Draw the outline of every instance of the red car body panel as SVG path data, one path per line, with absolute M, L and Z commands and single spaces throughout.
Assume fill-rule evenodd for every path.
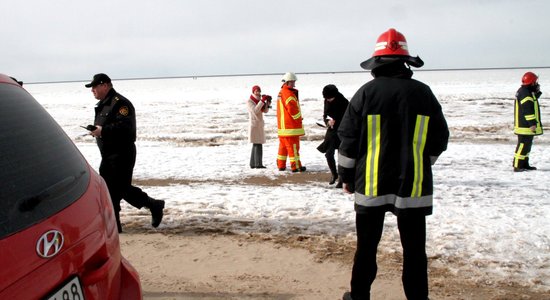
M 88 165 L 90 176 L 88 187 L 82 196 L 64 209 L 32 226 L 0 239 L 0 299 L 43 299 L 49 296 L 75 276 L 79 278 L 86 299 L 143 299 L 138 272 L 121 256 L 119 238 L 112 205 L 106 184 L 102 178 Z M 38 254 L 37 247 L 40 237 L 50 230 L 58 230 L 63 236 L 63 246 L 57 254 L 49 258 L 43 258 Z M 8 77 L 0 74 L 0 84 L 13 83 Z

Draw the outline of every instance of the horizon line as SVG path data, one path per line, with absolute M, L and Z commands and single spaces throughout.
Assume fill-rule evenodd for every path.
M 255 73 L 233 74 L 222 74 L 200 75 L 189 75 L 169 76 L 147 77 L 123 78 L 113 78 L 112 81 L 148 80 L 165 79 L 176 79 L 191 78 L 195 79 L 200 78 L 227 77 L 263 76 L 271 76 L 285 74 L 280 72 L 274 72 L 270 73 Z M 415 69 L 415 72 L 449 71 L 467 71 L 490 70 L 503 70 L 510 69 L 508 70 L 521 69 L 548 69 L 550 66 L 544 66 L 540 67 L 492 67 L 470 68 L 445 68 L 423 69 Z M 364 70 L 358 70 L 356 71 L 323 71 L 301 72 L 295 72 L 295 74 L 308 75 L 331 74 L 361 73 L 367 73 L 370 71 Z M 23 84 L 41 84 L 64 83 L 86 82 L 90 79 L 84 80 L 70 80 L 48 81 L 29 82 Z

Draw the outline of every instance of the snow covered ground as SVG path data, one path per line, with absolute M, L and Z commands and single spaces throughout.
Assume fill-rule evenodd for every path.
M 285 184 L 274 186 L 243 184 L 245 178 L 260 176 L 274 179 L 289 174 L 276 171 L 275 162 L 277 145 L 275 111 L 269 112 L 266 117 L 267 143 L 264 147 L 264 163 L 268 169 L 248 169 L 250 147 L 247 141 L 248 119 L 245 102 L 253 85 L 260 84 L 264 93 L 276 96 L 280 87 L 280 75 L 140 80 L 114 80 L 115 89 L 133 101 L 138 115 L 138 157 L 134 173 L 137 180 L 157 180 L 169 183 L 142 187 L 152 196 L 167 200 L 167 215 L 161 227 L 196 226 L 240 232 L 293 233 L 340 236 L 350 238 L 354 236 L 353 199 L 323 182 L 305 185 Z M 446 265 L 456 272 L 468 272 L 482 280 L 508 281 L 546 290 L 550 289 L 550 181 L 550 134 L 536 137 L 531 156 L 531 163 L 540 169 L 533 172 L 513 173 L 511 165 L 516 139 L 512 132 L 514 96 L 524 70 L 480 70 L 474 71 L 416 71 L 415 78 L 429 84 L 441 103 L 451 131 L 451 141 L 448 149 L 440 158 L 434 168 L 435 200 L 434 214 L 428 218 L 428 253 L 434 263 Z M 93 123 L 93 108 L 96 101 L 83 82 L 74 83 L 32 84 L 25 86 L 62 126 L 93 166 L 99 166 L 99 153 L 93 141 L 80 126 Z M 336 74 L 298 74 L 298 86 L 306 131 L 301 150 L 302 162 L 313 172 L 328 172 L 324 156 L 315 149 L 325 132 L 314 123 L 321 118 L 323 105 L 321 91 L 324 85 L 334 83 L 349 100 L 360 86 L 372 77 L 367 73 L 340 73 Z M 401 251 L 395 217 L 388 214 L 382 246 L 388 251 Z M 550 69 L 537 69 L 542 91 L 541 107 L 543 124 L 550 114 L 545 95 L 550 95 Z M 123 220 L 149 218 L 143 211 L 125 208 L 122 215 Z

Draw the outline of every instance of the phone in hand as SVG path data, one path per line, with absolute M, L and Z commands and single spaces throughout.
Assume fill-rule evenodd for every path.
M 84 126 L 79 126 L 89 131 L 93 131 L 97 129 L 97 127 L 93 125 L 87 125 L 86 127 Z

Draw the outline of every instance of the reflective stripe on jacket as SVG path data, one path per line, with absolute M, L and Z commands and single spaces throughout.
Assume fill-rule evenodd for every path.
M 432 213 L 433 180 L 431 166 L 431 162 L 446 149 L 449 135 L 448 128 L 439 103 L 427 85 L 410 78 L 378 77 L 361 87 L 351 100 L 338 131 L 341 142 L 339 150 L 339 170 L 344 183 L 352 183 L 355 187 L 356 212 L 376 208 L 390 211 L 397 215 L 404 212 L 427 215 Z
M 537 98 L 533 92 L 527 86 L 523 86 L 516 92 L 516 97 L 514 111 L 514 133 L 517 135 L 539 135 L 543 134 L 543 130 L 541 122 L 539 103 Z M 530 128 L 531 126 L 537 126 L 534 133 Z
M 278 136 L 301 136 L 305 134 L 305 131 L 302 124 L 302 117 L 298 97 L 298 90 L 288 87 L 285 83 L 282 87 L 277 99 L 277 114 Z

